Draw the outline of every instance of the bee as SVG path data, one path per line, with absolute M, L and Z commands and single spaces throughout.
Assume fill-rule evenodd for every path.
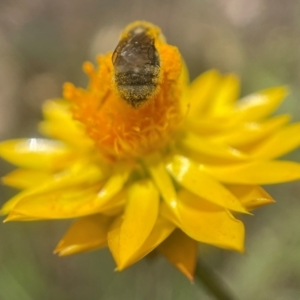
M 137 22 L 123 34 L 112 56 L 112 61 L 114 68 L 114 81 L 116 89 L 120 96 L 130 105 L 134 108 L 138 108 L 157 93 L 160 80 L 160 57 L 155 45 L 156 36 L 156 32 L 151 24 L 144 22 Z

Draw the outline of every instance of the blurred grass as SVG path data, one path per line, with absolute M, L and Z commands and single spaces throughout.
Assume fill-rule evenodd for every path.
M 300 120 L 300 56 L 300 2 L 295 0 L 282 1 L 272 0 L 184 1 L 100 0 L 74 1 L 44 0 L 2 0 L 0 6 L 0 138 L 37 136 L 36 123 L 41 118 L 40 107 L 45 98 L 60 97 L 62 82 L 69 81 L 84 86 L 87 81 L 80 68 L 84 60 L 94 60 L 95 55 L 114 49 L 117 43 L 119 33 L 126 24 L 136 19 L 144 19 L 159 25 L 170 43 L 178 46 L 190 69 L 192 78 L 209 68 L 216 68 L 224 72 L 236 72 L 242 79 L 242 95 L 253 91 L 275 85 L 289 84 L 291 88 L 291 94 L 279 111 L 293 113 L 294 120 Z M 97 299 L 112 300 L 116 299 L 159 300 L 212 299 L 201 286 L 192 285 L 162 258 L 150 262 L 145 260 L 119 274 L 114 272 L 114 263 L 107 249 L 74 257 L 58 258 L 52 254 L 52 250 L 71 221 L 52 222 L 14 223 L 0 226 L 0 300 L 48 300 L 57 299 L 68 300 Z M 299 224 L 300 206 L 299 202 L 300 186 L 298 182 L 267 188 L 277 201 L 275 205 L 256 211 L 254 217 L 244 217 L 247 231 L 246 254 L 242 255 L 202 245 L 199 252 L 202 258 L 220 273 L 239 299 L 248 300 L 290 300 L 299 299 L 300 291 L 300 243 Z M 1 187 L 1 204 L 13 193 Z M 4 175 L 11 167 L 1 161 L 0 175 Z M 288 155 L 299 162 L 300 151 Z

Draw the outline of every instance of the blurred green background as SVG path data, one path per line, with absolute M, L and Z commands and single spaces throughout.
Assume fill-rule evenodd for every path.
M 192 78 L 209 68 L 216 68 L 224 72 L 236 72 L 242 80 L 242 95 L 270 86 L 288 84 L 291 88 L 291 94 L 280 109 L 280 113 L 291 112 L 296 120 L 300 120 L 300 1 L 294 0 L 214 0 L 167 1 L 163 0 L 146 1 L 134 0 L 75 0 L 71 1 L 53 0 L 0 0 L 0 139 L 38 136 L 36 125 L 41 118 L 40 106 L 45 99 L 61 96 L 61 85 L 67 80 L 84 87 L 86 79 L 81 70 L 82 61 L 94 59 L 95 55 L 115 48 L 120 31 L 131 21 L 142 19 L 152 22 L 161 27 L 170 44 L 178 46 L 189 67 Z M 71 221 L 44 222 L 10 223 L 0 226 L 0 300 L 83 300 L 112 300 L 116 299 L 153 300 L 215 299 L 202 287 L 190 284 L 187 279 L 161 258 L 152 261 L 144 260 L 121 273 L 113 272 L 114 262 L 106 249 L 77 256 L 62 258 L 53 255 L 52 251 Z M 244 217 L 247 231 L 245 255 L 201 245 L 198 253 L 204 261 L 219 273 L 238 299 L 247 300 L 289 300 L 300 299 L 300 182 L 266 187 L 278 202 L 274 205 L 255 211 L 255 215 Z M 7 200 L 15 191 L 1 187 L 1 203 Z M 1 161 L 0 176 L 13 168 Z M 288 158 L 300 161 L 300 152 L 293 152 Z

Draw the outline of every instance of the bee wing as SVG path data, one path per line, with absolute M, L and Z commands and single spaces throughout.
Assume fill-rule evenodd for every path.
M 125 38 L 119 42 L 116 49 L 113 54 L 112 60 L 114 65 L 117 66 L 120 64 L 129 64 L 133 66 L 138 66 L 146 64 L 146 63 L 153 64 L 155 63 L 155 54 L 154 39 L 145 32 L 142 32 L 132 37 Z

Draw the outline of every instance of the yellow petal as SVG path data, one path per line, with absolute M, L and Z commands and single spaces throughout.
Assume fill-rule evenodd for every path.
M 160 216 L 159 216 L 149 236 L 139 250 L 129 263 L 131 264 L 139 260 L 145 256 L 149 253 L 165 240 L 174 230 L 175 229 L 175 225 L 168 221 L 164 218 Z M 129 265 L 125 266 L 126 267 Z
M 38 218 L 25 215 L 19 214 L 20 213 L 11 212 L 4 220 L 3 222 L 5 223 L 11 221 L 32 221 L 41 220 L 41 218 Z
M 255 158 L 266 159 L 270 159 L 278 157 L 283 155 L 297 148 L 300 144 L 300 123 L 295 123 L 284 128 L 274 134 L 268 139 L 259 144 L 250 154 Z
M 137 182 L 128 188 L 128 194 L 127 203 L 122 224 L 121 226 L 119 242 L 120 243 L 119 250 L 119 259 L 120 263 L 119 268 L 123 269 L 138 251 L 149 236 L 156 222 L 158 216 L 159 202 L 159 193 L 153 184 L 149 179 L 144 181 Z
M 93 164 L 89 164 L 85 161 L 81 162 L 79 161 L 70 168 L 65 170 L 54 174 L 46 181 L 42 182 L 38 185 L 34 185 L 28 189 L 25 190 L 15 196 L 7 202 L 4 205 L 1 210 L 1 214 L 6 214 L 10 212 L 14 208 L 16 204 L 23 200 L 25 197 L 29 201 L 28 197 L 32 199 L 36 196 L 39 198 L 45 196 L 48 200 L 52 199 L 60 198 L 61 191 L 54 194 L 57 196 L 52 196 L 51 192 L 56 190 L 69 188 L 70 187 L 74 187 L 74 190 L 78 190 L 81 185 L 84 190 L 84 186 L 88 186 L 100 182 L 105 179 L 108 175 L 107 171 L 104 166 L 101 170 L 100 165 Z
M 203 170 L 201 166 L 182 156 L 177 155 L 173 157 L 172 161 L 167 165 L 167 169 L 180 185 L 181 185 L 192 192 L 208 201 L 229 209 L 240 212 L 246 212 L 245 208 L 241 204 L 235 196 L 231 193 L 221 184 Z
M 207 140 L 209 139 L 204 139 L 191 133 L 188 133 L 181 139 L 179 143 L 183 150 L 187 150 L 192 152 L 203 160 L 205 159 L 205 162 L 211 162 L 216 163 L 221 161 L 225 162 L 232 161 L 241 161 L 249 159 L 246 155 L 236 149 L 235 149 L 224 144 L 214 142 Z
M 222 78 L 221 84 L 218 88 L 217 92 L 212 100 L 212 105 L 210 110 L 209 113 L 213 115 L 222 115 L 227 113 L 231 110 L 233 102 L 234 104 L 238 98 L 240 90 L 240 84 L 239 79 L 236 75 L 232 74 L 228 74 Z
M 89 139 L 85 133 L 83 126 L 80 122 L 73 120 L 72 115 L 70 109 L 70 104 L 65 101 L 59 100 L 49 100 L 44 103 L 43 108 L 44 116 L 46 120 L 39 124 L 39 128 L 40 132 L 47 136 L 57 139 L 61 140 L 72 145 L 81 149 L 90 148 L 93 144 L 92 140 Z
M 179 80 L 179 83 L 181 87 L 181 94 L 180 109 L 183 115 L 187 115 L 186 114 L 189 109 L 190 104 L 189 93 L 189 74 L 188 69 L 184 61 L 182 59 L 182 69 Z
M 118 165 L 113 172 L 107 181 L 103 183 L 94 184 L 89 187 L 86 187 L 79 184 L 79 179 L 89 179 L 89 184 L 100 181 L 95 176 L 92 169 L 89 178 L 88 166 L 86 166 L 86 172 L 82 172 L 82 178 L 79 177 L 77 183 L 77 187 L 70 184 L 66 184 L 64 185 L 71 188 L 62 188 L 57 190 L 43 189 L 43 193 L 30 193 L 30 191 L 24 191 L 25 195 L 21 193 L 6 204 L 2 209 L 2 213 L 9 208 L 14 210 L 16 212 L 30 216 L 46 218 L 71 218 L 101 212 L 109 211 L 112 209 L 118 209 L 124 202 L 124 194 L 121 192 L 131 172 L 130 166 L 126 165 Z M 76 182 L 74 179 L 72 183 Z
M 124 188 L 123 189 L 110 199 L 111 200 L 107 202 L 100 207 L 99 210 L 103 214 L 107 215 L 108 216 L 115 216 L 120 214 L 123 213 L 124 208 L 127 200 L 126 197 L 127 193 L 127 190 L 128 189 Z
M 163 200 L 160 205 L 160 214 L 162 217 L 178 227 L 179 228 L 181 227 L 181 223 L 180 216 L 178 211 L 178 207 L 176 207 L 176 213 L 174 212 L 175 208 L 168 206 Z
M 235 165 L 218 167 L 216 166 L 203 166 L 204 170 L 209 173 L 216 179 L 220 181 L 225 183 L 253 185 L 257 184 L 261 185 L 266 184 L 272 184 L 291 181 L 300 179 L 300 164 L 298 163 L 287 161 L 254 161 L 256 162 Z
M 227 187 L 241 202 L 247 209 L 253 209 L 269 204 L 274 203 L 275 201 L 262 187 L 254 185 L 228 185 Z
M 61 169 L 67 165 L 74 160 L 74 153 L 66 145 L 61 142 L 43 139 L 34 139 L 24 139 L 10 140 L 0 143 L 0 154 L 3 158 L 11 163 L 19 166 L 23 168 L 29 168 L 41 170 L 49 170 L 51 171 Z
M 130 260 L 128 260 L 126 264 L 121 265 L 119 257 L 120 239 L 120 233 L 122 222 L 122 218 L 120 217 L 115 220 L 109 230 L 108 235 L 108 245 L 111 252 L 117 265 L 119 271 L 127 267 L 136 262 L 144 257 L 154 249 L 170 235 L 175 228 L 175 226 L 164 218 L 159 216 L 150 234 L 146 240 L 140 248 Z
M 72 115 L 70 109 L 70 103 L 62 99 L 53 99 L 45 101 L 42 108 L 44 117 L 47 120 L 60 120 L 64 122 L 67 121 L 72 120 Z
M 194 273 L 197 260 L 197 242 L 189 237 L 184 233 L 180 230 L 175 230 L 165 241 L 158 246 L 157 250 L 162 254 L 178 269 L 192 282 L 194 278 Z
M 182 68 L 180 76 L 180 80 L 182 85 L 185 86 L 187 86 L 190 82 L 189 75 L 189 71 L 187 66 L 184 60 L 182 60 Z
M 261 119 L 269 115 L 276 110 L 288 93 L 288 89 L 285 87 L 274 87 L 250 95 L 246 97 L 241 99 L 236 105 L 236 113 L 239 114 L 244 121 L 256 121 Z
M 2 178 L 3 183 L 6 185 L 20 189 L 23 189 L 39 185 L 44 182 L 47 181 L 51 180 L 53 175 L 50 173 L 45 172 L 37 170 L 23 169 L 18 169 L 6 175 Z
M 144 160 L 145 163 L 159 191 L 163 198 L 166 203 L 174 208 L 176 208 L 177 204 L 177 198 L 176 191 L 171 178 L 167 171 L 165 166 L 163 162 L 163 158 L 158 154 L 151 156 Z
M 92 204 L 96 207 L 106 207 L 106 206 L 112 197 L 116 195 L 122 190 L 130 175 L 132 170 L 132 166 L 131 165 L 123 164 L 125 165 L 119 164 L 121 165 L 116 165 L 113 173 L 104 185 L 97 195 L 97 196 Z
M 44 192 L 57 189 L 62 188 L 74 186 L 76 187 L 81 186 L 88 186 L 97 183 L 101 182 L 106 179 L 110 176 L 110 172 L 106 166 L 102 164 L 92 163 L 83 159 L 83 161 L 79 160 L 69 168 L 64 169 L 62 172 L 55 173 L 52 179 L 45 183 L 39 187 L 39 192 Z
M 19 200 L 14 206 L 11 211 L 8 211 L 7 206 L 2 207 L 2 212 L 10 212 L 30 217 L 44 219 L 71 218 L 95 213 L 99 211 L 93 206 L 91 204 L 95 198 L 100 188 L 98 185 L 90 188 L 84 189 L 76 188 L 62 189 L 48 192 L 44 194 L 25 195 L 21 197 L 22 193 L 19 194 L 21 198 Z M 16 200 L 16 198 L 12 198 L 12 200 Z
M 125 203 L 125 196 L 123 191 L 118 192 L 116 189 L 108 191 L 105 195 L 106 195 L 103 202 L 101 196 L 99 199 L 99 193 L 107 187 L 105 183 L 101 189 L 101 184 L 97 185 L 94 185 L 88 188 L 74 187 L 56 190 L 40 194 L 28 195 L 20 193 L 18 199 L 14 198 L 11 200 L 17 202 L 11 204 L 12 208 L 8 211 L 7 206 L 3 207 L 2 212 L 11 212 L 18 215 L 18 214 L 33 218 L 44 219 L 50 219 L 71 218 L 94 214 L 98 212 L 108 212 L 109 216 L 114 210 L 117 214 Z
M 255 122 L 245 123 L 240 124 L 237 128 L 232 129 L 227 132 L 223 132 L 218 135 L 213 137 L 213 141 L 221 143 L 227 144 L 234 147 L 243 147 L 250 144 L 257 142 L 261 140 L 277 130 L 288 122 L 290 119 L 289 115 L 280 115 L 282 116 L 277 116 L 266 121 L 259 123 Z
M 62 123 L 58 121 L 43 121 L 39 123 L 39 131 L 45 136 L 60 140 L 77 148 L 85 150 L 90 150 L 93 146 L 93 140 L 89 139 L 83 130 L 81 130 L 80 124 L 75 123 L 75 121 L 71 121 L 74 123 Z
M 238 114 L 233 114 L 229 116 L 206 117 L 201 118 L 193 119 L 188 116 L 187 123 L 186 127 L 191 131 L 199 135 L 211 137 L 212 134 L 217 134 L 235 128 L 241 124 L 241 116 Z
M 191 83 L 189 96 L 190 102 L 190 107 L 189 116 L 194 117 L 198 116 L 203 110 L 205 108 L 210 104 L 209 102 L 212 96 L 215 92 L 215 87 L 218 85 L 221 78 L 220 73 L 215 70 L 211 70 L 202 74 L 198 77 Z
M 102 215 L 98 214 L 81 218 L 73 223 L 59 243 L 53 253 L 57 253 L 61 256 L 64 256 L 82 252 L 94 250 L 103 247 L 107 246 L 107 234 L 112 218 Z
M 180 228 L 188 235 L 192 238 L 198 241 L 214 245 L 223 248 L 236 250 L 242 252 L 244 251 L 244 227 L 242 222 L 234 218 L 228 211 L 217 206 L 185 190 L 181 190 L 178 195 L 179 201 L 179 209 L 181 220 L 181 224 Z
M 116 263 L 116 264 L 119 268 L 120 264 L 119 254 L 120 242 L 119 244 L 121 227 L 123 220 L 123 218 L 121 217 L 116 217 L 112 224 L 111 225 L 108 231 L 107 238 L 108 246 Z

